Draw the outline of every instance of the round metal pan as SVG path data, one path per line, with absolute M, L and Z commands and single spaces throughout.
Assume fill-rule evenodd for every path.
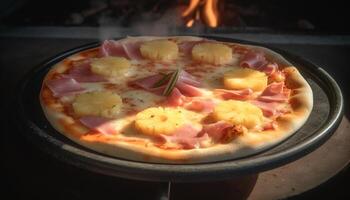
M 243 158 L 218 162 L 199 164 L 160 164 L 146 163 L 116 158 L 101 154 L 86 148 L 75 143 L 53 129 L 43 114 L 39 101 L 39 93 L 43 78 L 52 65 L 75 53 L 91 48 L 97 47 L 99 43 L 88 44 L 62 53 L 52 58 L 35 68 L 24 77 L 17 90 L 15 120 L 20 125 L 21 133 L 25 136 L 34 144 L 44 151 L 63 161 L 74 165 L 81 168 L 108 175 L 132 179 L 152 181 L 172 181 L 179 182 L 192 181 L 190 182 L 227 179 L 247 174 L 256 173 L 277 167 L 297 159 L 310 152 L 316 148 L 329 138 L 338 126 L 342 117 L 343 107 L 343 101 L 341 91 L 333 78 L 321 68 L 300 57 L 290 54 L 290 53 L 261 44 L 225 38 L 209 37 L 220 41 L 243 43 L 267 47 L 281 54 L 298 68 L 306 79 L 312 88 L 314 93 L 314 107 L 310 116 L 306 123 L 294 134 L 283 142 L 261 153 Z

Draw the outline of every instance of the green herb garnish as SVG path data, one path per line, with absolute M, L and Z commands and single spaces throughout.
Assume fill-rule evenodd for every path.
M 166 74 L 161 74 L 164 75 L 162 79 L 161 79 L 153 85 L 153 88 L 159 87 L 165 83 L 169 80 L 172 74 L 173 73 L 170 73 Z
M 176 70 L 172 73 L 168 83 L 163 93 L 164 96 L 169 96 L 176 85 L 177 82 L 180 74 L 180 69 L 178 69 Z

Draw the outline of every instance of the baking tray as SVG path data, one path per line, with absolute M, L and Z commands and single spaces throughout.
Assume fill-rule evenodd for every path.
M 99 42 L 88 44 L 69 50 L 51 58 L 31 70 L 22 80 L 18 86 L 15 104 L 16 108 L 14 119 L 19 126 L 21 134 L 42 150 L 62 161 L 97 173 L 131 179 L 153 181 L 190 182 L 228 179 L 244 175 L 256 173 L 274 168 L 295 160 L 307 154 L 319 146 L 328 139 L 339 125 L 343 112 L 343 100 L 341 91 L 335 80 L 321 67 L 314 64 L 301 57 L 292 54 L 286 51 L 278 49 L 262 44 L 228 38 L 212 37 L 206 37 L 215 40 L 255 45 L 266 47 L 279 53 L 298 68 L 312 88 L 314 95 L 314 107 L 308 120 L 299 130 L 286 140 L 267 150 L 260 153 L 242 158 L 217 162 L 197 164 L 157 164 L 134 161 L 112 157 L 93 151 L 75 143 L 56 131 L 46 119 L 39 103 L 39 94 L 42 82 L 45 75 L 53 65 L 69 56 L 78 52 L 99 46 Z

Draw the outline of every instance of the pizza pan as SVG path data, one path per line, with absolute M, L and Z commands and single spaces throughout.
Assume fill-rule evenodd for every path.
M 198 164 L 159 164 L 139 162 L 107 156 L 81 146 L 73 142 L 59 133 L 52 127 L 46 119 L 42 111 L 39 101 L 39 92 L 43 78 L 50 68 L 55 64 L 65 58 L 75 53 L 91 48 L 97 47 L 100 43 L 89 44 L 67 51 L 56 56 L 36 67 L 26 75 L 20 83 L 18 87 L 16 99 L 16 111 L 15 115 L 17 122 L 19 121 L 21 133 L 39 148 L 53 156 L 63 161 L 88 170 L 108 175 L 132 179 L 152 181 L 163 181 L 188 182 L 216 180 L 233 178 L 238 176 L 255 173 L 277 167 L 302 157 L 316 148 L 328 139 L 339 125 L 343 112 L 343 100 L 341 91 L 334 79 L 319 66 L 313 64 L 303 58 L 294 55 L 288 52 L 257 43 L 225 38 L 211 37 L 209 38 L 227 42 L 236 42 L 267 47 L 279 53 L 296 66 L 309 83 L 314 93 L 314 107 L 310 116 L 306 123 L 294 134 L 286 140 L 263 152 L 250 156 L 238 159 L 217 162 Z

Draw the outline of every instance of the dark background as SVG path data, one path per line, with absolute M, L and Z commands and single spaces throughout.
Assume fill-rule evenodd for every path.
M 141 21 L 148 22 L 154 22 L 165 16 L 168 11 L 177 7 L 182 8 L 187 5 L 189 0 L 128 0 L 61 0 L 57 1 L 37 0 L 2 0 L 0 4 L 0 23 L 6 26 L 93 26 L 95 27 L 107 24 L 115 26 L 130 27 Z M 350 30 L 348 23 L 349 16 L 348 7 L 346 1 L 340 0 L 326 1 L 322 0 L 235 0 L 219 0 L 221 7 L 221 16 L 222 22 L 221 26 L 233 30 L 251 31 L 250 27 L 259 32 L 263 31 L 305 33 L 312 33 L 327 34 L 331 33 L 344 34 L 348 34 Z M 101 5 L 108 6 L 100 11 L 95 9 Z M 76 14 L 85 16 L 82 21 Z

